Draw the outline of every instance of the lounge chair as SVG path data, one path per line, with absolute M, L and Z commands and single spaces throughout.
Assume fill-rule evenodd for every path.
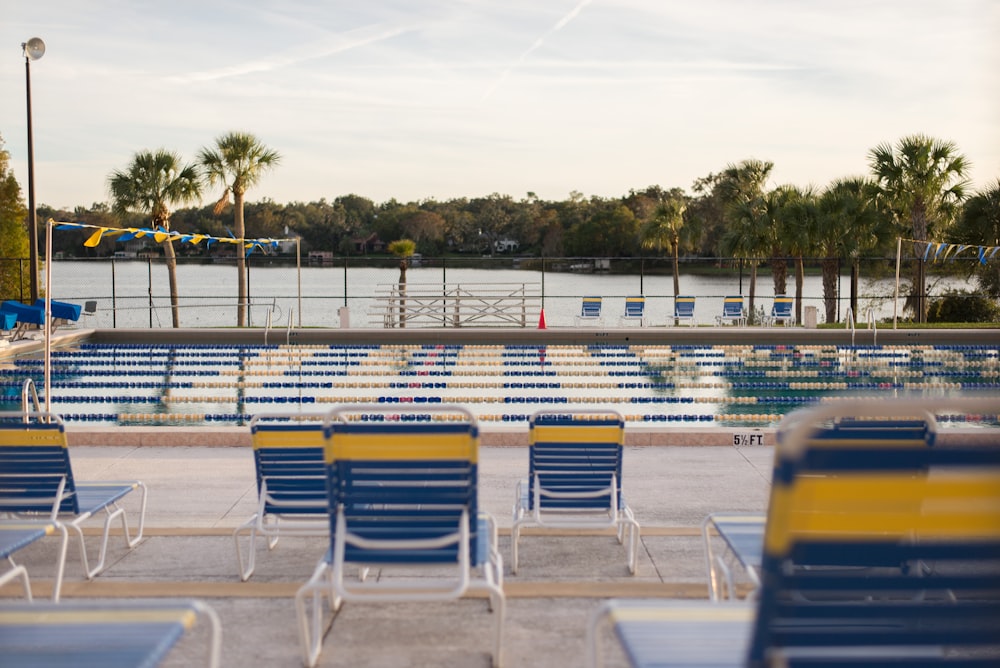
M 760 574 L 767 515 L 760 513 L 732 512 L 720 512 L 708 515 L 702 523 L 702 535 L 704 543 L 710 599 L 719 602 L 724 596 L 732 600 L 737 597 L 734 572 L 737 568 L 747 577 L 753 591 L 760 587 Z M 933 415 L 928 415 L 923 419 L 889 420 L 839 419 L 817 429 L 809 438 L 809 446 L 816 450 L 856 447 L 873 444 L 881 448 L 892 448 L 896 451 L 930 448 L 936 439 L 937 423 Z M 781 441 L 794 422 L 786 421 L 776 437 Z M 713 535 L 721 538 L 721 550 L 714 547 Z
M 141 481 L 76 482 L 73 473 L 63 423 L 59 417 L 50 413 L 0 412 L 0 513 L 7 513 L 20 518 L 43 519 L 64 524 L 78 536 L 82 563 L 87 580 L 104 570 L 111 525 L 114 520 L 120 519 L 127 547 L 134 547 L 142 538 L 145 516 L 147 489 Z M 82 525 L 88 520 L 103 513 L 104 524 L 97 565 L 91 568 L 89 564 Z M 140 493 L 140 507 L 136 534 L 130 536 L 126 512 L 119 504 L 120 500 L 134 490 Z
M 783 295 L 775 295 L 774 302 L 767 323 L 769 327 L 779 323 L 786 326 L 794 323 L 794 317 L 793 313 L 794 299 Z
M 519 566 L 519 542 L 522 529 L 528 526 L 568 529 L 616 529 L 619 542 L 625 542 L 627 549 L 627 564 L 630 574 L 636 573 L 638 555 L 639 525 L 622 495 L 622 454 L 625 424 L 623 416 L 615 411 L 577 411 L 541 410 L 532 415 L 529 422 L 529 463 L 528 478 L 518 482 L 515 492 L 511 541 L 511 570 L 516 574 Z
M 463 408 L 440 404 L 433 406 L 383 409 L 369 405 L 347 406 L 330 412 L 326 450 L 329 480 L 328 497 L 331 525 L 331 548 L 296 597 L 303 660 L 308 667 L 317 664 L 324 640 L 323 600 L 328 599 L 330 610 L 338 611 L 343 602 L 385 602 L 455 600 L 475 590 L 486 593 L 495 616 L 492 661 L 500 666 L 505 599 L 502 587 L 502 559 L 496 549 L 496 528 L 493 519 L 478 510 L 478 426 L 474 416 Z M 344 574 L 349 567 L 380 568 L 379 577 L 347 581 Z M 432 574 L 413 574 L 431 568 Z
M 744 301 L 742 296 L 728 296 L 724 298 L 722 315 L 716 317 L 716 325 L 730 324 L 738 326 L 746 326 L 747 318 L 744 306 Z
M 200 618 L 207 618 L 210 625 L 210 636 L 206 664 L 212 668 L 220 666 L 221 650 L 221 624 L 214 610 L 201 601 L 98 602 L 84 601 L 58 603 L 0 603 L 0 664 L 7 666 L 45 666 L 49 668 L 76 668 L 81 666 L 126 667 L 152 667 L 160 664 L 183 634 Z
M 50 300 L 50 312 L 52 319 L 53 330 L 59 326 L 78 321 L 81 315 L 82 310 L 80 305 L 68 302 L 54 300 Z M 40 298 L 35 301 L 34 306 L 45 309 L 45 298 Z
M 626 297 L 624 314 L 620 317 L 620 324 L 637 323 L 640 327 L 645 325 L 644 309 L 645 305 L 645 296 L 632 296 Z
M 257 535 L 266 537 L 268 550 L 273 549 L 281 536 L 328 536 L 330 528 L 327 499 L 327 473 L 324 455 L 325 436 L 323 426 L 324 414 L 277 413 L 255 415 L 249 423 L 257 480 L 258 503 L 256 512 L 233 532 L 241 580 L 248 581 L 255 569 Z M 248 537 L 245 557 L 240 538 L 246 533 Z
M 11 300 L 0 302 L 0 314 L 13 314 L 16 323 L 10 338 L 15 341 L 26 338 L 28 329 L 32 327 L 43 328 L 45 321 L 45 311 L 43 307 L 32 306 Z M 3 315 L 5 324 L 9 321 L 10 315 Z
M 797 414 L 784 440 L 778 444 L 761 569 L 761 585 L 756 601 L 723 605 L 699 601 L 609 601 L 596 612 L 588 629 L 591 663 L 596 666 L 603 655 L 600 642 L 605 623 L 612 624 L 632 666 L 873 666 L 996 665 L 1000 653 L 1000 447 L 978 444 L 903 449 L 870 444 L 860 447 L 815 447 L 812 435 L 818 426 L 838 416 L 904 418 L 926 410 L 995 415 L 1000 409 L 998 398 L 937 398 L 838 402 Z
M 695 318 L 695 304 L 696 298 L 692 296 L 676 296 L 674 306 L 674 325 L 685 323 L 692 326 L 698 325 Z
M 602 298 L 599 296 L 586 296 L 582 298 L 581 307 L 581 312 L 576 318 L 577 325 L 588 322 L 600 324 L 602 319 L 601 311 L 602 309 Z
M 57 534 L 61 535 L 61 545 L 57 557 L 56 572 L 53 584 L 52 599 L 55 603 L 59 601 L 67 551 L 68 535 L 66 528 L 57 522 L 45 521 L 29 521 L 0 519 L 0 559 L 6 559 L 12 568 L 0 575 L 0 587 L 15 580 L 20 579 L 25 598 L 30 602 L 33 598 L 28 572 L 24 565 L 15 563 L 13 556 L 15 552 L 47 536 Z

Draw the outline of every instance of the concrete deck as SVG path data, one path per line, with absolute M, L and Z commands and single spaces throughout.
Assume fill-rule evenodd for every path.
M 248 583 L 239 582 L 231 530 L 252 515 L 256 504 L 252 451 L 244 447 L 126 446 L 73 446 L 74 473 L 79 480 L 141 479 L 150 487 L 145 539 L 130 551 L 114 536 L 109 551 L 110 568 L 92 581 L 83 580 L 76 546 L 71 545 L 62 597 L 99 599 L 193 597 L 205 599 L 223 619 L 223 666 L 299 666 L 300 660 L 293 597 L 327 547 L 325 538 L 282 539 L 274 551 L 258 550 L 257 572 Z M 583 665 L 587 655 L 585 635 L 590 616 L 604 598 L 640 596 L 707 598 L 705 567 L 699 525 L 706 513 L 721 510 L 762 511 L 766 506 L 773 448 L 757 445 L 744 447 L 690 446 L 626 447 L 623 478 L 628 500 L 642 526 L 638 574 L 628 575 L 624 550 L 611 535 L 566 535 L 550 531 L 522 538 L 519 574 L 506 573 L 504 584 L 508 599 L 504 642 L 505 666 L 540 667 Z M 382 605 L 346 604 L 327 635 L 320 666 L 489 666 L 491 617 L 483 600 L 470 599 L 457 602 Z M 500 552 L 509 560 L 509 533 L 514 486 L 527 470 L 526 448 L 486 446 L 480 453 L 481 506 L 495 516 L 501 529 Z M 56 542 L 48 538 L 18 552 L 18 562 L 28 565 L 37 597 L 49 594 Z M 206 639 L 197 627 L 174 649 L 166 666 L 199 665 Z M 96 550 L 96 521 L 87 539 Z M 9 587 L 1 595 L 20 595 Z

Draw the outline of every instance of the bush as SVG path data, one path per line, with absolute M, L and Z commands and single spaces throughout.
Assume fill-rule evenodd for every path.
M 928 322 L 935 323 L 953 322 L 966 323 L 1000 322 L 1000 308 L 994 300 L 982 294 L 964 291 L 949 291 L 942 298 L 931 301 L 928 311 Z

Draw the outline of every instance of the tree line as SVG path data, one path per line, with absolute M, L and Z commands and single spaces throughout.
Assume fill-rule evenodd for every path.
M 836 278 L 842 261 L 852 268 L 852 307 L 856 313 L 857 277 L 862 258 L 895 256 L 897 238 L 1000 245 L 1000 177 L 980 192 L 969 192 L 968 161 L 953 143 L 917 134 L 871 148 L 867 155 L 869 174 L 836 179 L 824 187 L 770 184 L 773 163 L 755 158 L 733 163 L 694 181 L 689 190 L 652 185 L 619 197 L 588 197 L 573 191 L 566 200 L 544 200 L 530 192 L 520 199 L 497 193 L 481 197 L 401 202 L 394 199 L 379 203 L 355 193 L 317 201 L 280 204 L 268 198 L 246 203 L 245 191 L 258 184 L 265 170 L 278 166 L 281 157 L 251 135 L 230 132 L 186 166 L 177 155 L 164 151 L 136 153 L 130 166 L 109 175 L 110 201 L 65 212 L 39 205 L 39 216 L 105 226 L 157 226 L 178 231 L 250 238 L 300 236 L 303 252 L 318 250 L 343 255 L 371 252 L 372 241 L 412 240 L 412 251 L 428 256 L 462 253 L 495 254 L 507 239 L 516 243 L 520 255 L 551 257 L 630 257 L 662 255 L 672 258 L 676 293 L 680 257 L 738 257 L 750 268 L 750 309 L 753 313 L 757 267 L 768 264 L 777 293 L 797 294 L 799 310 L 805 260 L 818 259 L 824 276 L 828 320 L 835 319 Z M 924 262 L 914 262 L 907 305 L 917 321 L 927 320 Z M 112 240 L 84 249 L 80 235 L 68 234 L 53 238 L 54 247 L 70 256 L 112 254 L 116 246 Z M 1000 260 L 976 270 L 980 289 L 994 298 L 1000 297 Z M 212 206 L 192 206 L 212 184 L 226 187 L 226 195 Z M 177 253 L 208 252 L 186 244 Z M 227 211 L 228 193 L 234 194 L 233 211 Z M 908 247 L 903 250 L 911 259 L 919 249 Z M 786 290 L 790 277 L 796 289 Z

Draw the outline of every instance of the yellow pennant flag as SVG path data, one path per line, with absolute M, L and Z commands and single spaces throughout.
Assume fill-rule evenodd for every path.
M 83 243 L 87 247 L 95 247 L 99 245 L 101 241 L 105 228 L 99 228 Z

